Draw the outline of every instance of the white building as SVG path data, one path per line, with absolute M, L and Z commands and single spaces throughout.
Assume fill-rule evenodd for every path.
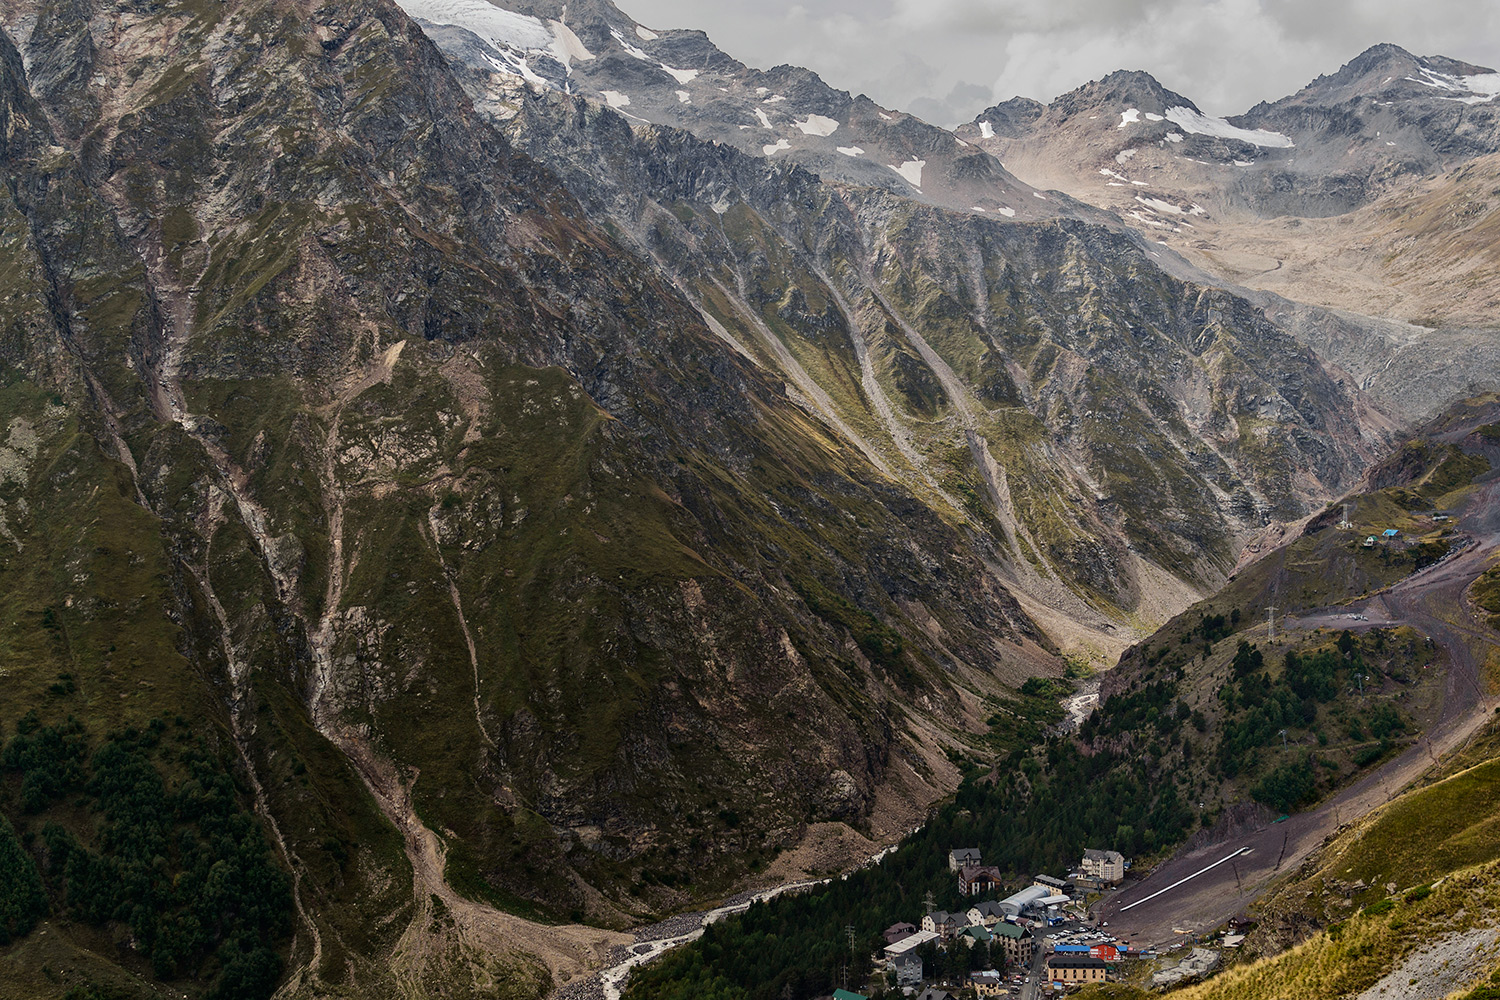
M 1113 884 L 1123 880 L 1125 872 L 1125 858 L 1118 851 L 1089 849 L 1084 852 L 1081 869 L 1085 874 L 1102 882 Z

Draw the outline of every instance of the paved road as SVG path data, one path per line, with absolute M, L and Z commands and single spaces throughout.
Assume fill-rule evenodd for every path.
M 1235 838 L 1176 856 L 1101 905 L 1101 914 L 1116 935 L 1138 947 L 1168 944 L 1182 938 L 1182 933 L 1212 929 L 1243 910 L 1279 875 L 1295 868 L 1342 823 L 1357 819 L 1390 799 L 1443 755 L 1467 739 L 1494 709 L 1494 699 L 1483 693 L 1481 666 L 1495 637 L 1469 614 L 1462 599 L 1465 589 L 1487 566 L 1500 544 L 1500 481 L 1499 477 L 1477 489 L 1465 506 L 1460 522 L 1473 543 L 1467 549 L 1406 579 L 1365 601 L 1288 620 L 1288 628 L 1344 628 L 1358 630 L 1403 623 L 1419 629 L 1447 651 L 1450 661 L 1440 717 L 1417 744 L 1313 810 Z M 1240 855 L 1144 903 L 1123 909 L 1237 851 Z M 1368 620 L 1350 621 L 1350 613 L 1365 614 Z

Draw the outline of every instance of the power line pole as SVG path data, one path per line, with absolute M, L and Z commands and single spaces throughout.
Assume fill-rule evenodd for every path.
M 1268 614 L 1268 645 L 1274 645 L 1275 641 L 1275 618 L 1276 606 L 1271 606 L 1267 608 Z

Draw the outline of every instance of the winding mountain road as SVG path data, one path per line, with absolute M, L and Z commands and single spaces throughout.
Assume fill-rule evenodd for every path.
M 1429 731 L 1407 750 L 1313 809 L 1232 838 L 1180 853 L 1099 906 L 1100 914 L 1116 934 L 1136 947 L 1165 945 L 1218 926 L 1253 902 L 1278 876 L 1295 868 L 1343 823 L 1353 821 L 1390 800 L 1442 756 L 1468 739 L 1494 710 L 1496 699 L 1485 692 L 1481 670 L 1491 646 L 1500 646 L 1500 639 L 1474 618 L 1463 599 L 1466 589 L 1489 565 L 1500 546 L 1500 473 L 1493 473 L 1471 495 L 1459 515 L 1468 547 L 1368 598 L 1334 609 L 1324 609 L 1284 621 L 1287 629 L 1346 628 L 1352 631 L 1396 625 L 1415 627 L 1448 653 L 1449 663 L 1440 715 Z M 1232 862 L 1201 871 L 1206 864 L 1232 854 Z

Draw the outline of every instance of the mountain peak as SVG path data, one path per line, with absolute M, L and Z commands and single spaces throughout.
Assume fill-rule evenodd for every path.
M 1189 99 L 1166 88 L 1148 72 L 1137 70 L 1117 70 L 1096 81 L 1092 81 L 1060 97 L 1052 104 L 1067 115 L 1104 108 L 1114 112 L 1135 108 L 1143 112 L 1162 114 L 1172 107 L 1185 107 L 1198 111 L 1197 106 Z

